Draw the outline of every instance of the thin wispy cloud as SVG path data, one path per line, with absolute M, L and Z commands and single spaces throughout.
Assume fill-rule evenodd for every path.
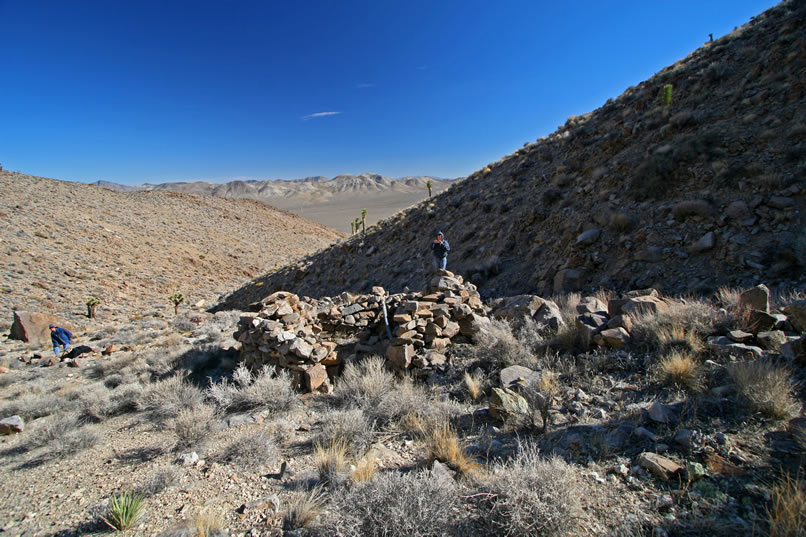
M 338 111 L 328 111 L 326 112 L 319 112 L 303 116 L 302 119 L 305 120 L 315 119 L 316 118 L 332 116 L 342 114 Z
M 370 88 L 375 87 L 375 84 L 373 83 L 360 83 L 355 87 L 360 88 Z

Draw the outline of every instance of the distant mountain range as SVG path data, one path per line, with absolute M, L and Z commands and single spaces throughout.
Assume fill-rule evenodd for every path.
M 377 174 L 365 173 L 358 175 L 343 174 L 332 178 L 316 176 L 292 180 L 236 180 L 219 184 L 204 181 L 151 184 L 128 186 L 105 181 L 96 181 L 93 185 L 117 191 L 170 191 L 234 199 L 253 199 L 293 212 L 317 222 L 344 232 L 350 232 L 350 222 L 360 215 L 361 209 L 368 209 L 367 226 L 429 197 L 427 185 L 430 180 L 434 196 L 459 180 L 420 176 L 392 178 Z
M 364 173 L 359 175 L 342 174 L 331 179 L 323 176 L 314 176 L 291 180 L 237 180 L 218 184 L 205 181 L 183 182 L 172 182 L 131 186 L 105 181 L 95 181 L 93 185 L 117 191 L 138 191 L 164 190 L 197 194 L 203 194 L 227 198 L 247 198 L 266 201 L 273 198 L 302 196 L 313 199 L 318 197 L 327 198 L 336 194 L 368 192 L 379 193 L 387 191 L 402 192 L 420 192 L 427 191 L 427 182 L 431 180 L 433 192 L 439 192 L 456 180 L 424 176 L 411 176 L 392 178 L 377 174 Z

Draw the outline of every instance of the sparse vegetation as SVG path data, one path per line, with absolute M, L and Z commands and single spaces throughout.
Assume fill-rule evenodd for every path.
M 357 483 L 366 482 L 372 480 L 375 474 L 377 467 L 377 458 L 374 453 L 368 452 L 355 463 L 355 468 L 351 473 L 351 477 L 352 481 Z
M 124 492 L 119 495 L 111 497 L 108 514 L 103 519 L 108 526 L 118 531 L 125 531 L 132 528 L 140 519 L 144 513 L 145 505 L 143 497 L 138 494 L 130 492 Z
M 289 373 L 285 370 L 276 371 L 273 367 L 265 366 L 254 375 L 242 364 L 235 370 L 231 381 L 225 378 L 218 383 L 212 383 L 205 391 L 206 396 L 216 404 L 222 410 L 228 412 L 235 412 L 263 408 L 276 412 L 286 412 L 298 404 L 298 398 L 293 388 Z
M 431 537 L 453 535 L 458 522 L 455 511 L 459 506 L 459 500 L 453 480 L 436 479 L 423 470 L 404 474 L 397 472 L 381 473 L 369 482 L 355 483 L 352 487 L 339 489 L 333 496 L 333 505 L 322 524 L 321 531 L 323 535 L 340 535 L 346 537 Z
M 169 299 L 174 306 L 174 311 L 175 315 L 178 315 L 178 311 L 179 305 L 185 301 L 185 295 L 179 292 L 170 296 Z
M 183 409 L 190 409 L 200 407 L 203 403 L 204 399 L 202 391 L 185 380 L 182 376 L 177 375 L 149 385 L 144 391 L 138 407 L 149 414 L 150 418 L 157 423 L 163 423 L 178 416 Z
M 788 369 L 766 360 L 755 360 L 730 364 L 728 371 L 736 386 L 739 397 L 755 412 L 760 412 L 770 418 L 778 420 L 786 419 L 797 413 L 799 406 L 792 396 L 794 386 Z
M 455 471 L 462 475 L 471 476 L 481 472 L 481 466 L 472 457 L 468 455 L 454 429 L 446 425 L 442 425 L 444 426 L 432 429 L 426 434 L 425 442 L 429 460 L 433 461 L 438 460 L 448 466 Z
M 177 438 L 176 444 L 174 448 L 175 451 L 192 450 L 197 450 L 204 445 L 211 430 L 212 423 L 215 416 L 215 410 L 211 405 L 201 404 L 192 408 L 184 408 L 179 411 L 172 424 L 172 430 Z
M 470 374 L 469 372 L 465 372 L 463 378 L 466 390 L 472 401 L 478 401 L 483 394 L 482 388 L 483 384 L 483 378 L 475 374 Z
M 666 355 L 659 363 L 660 374 L 662 379 L 666 382 L 672 384 L 690 391 L 699 391 L 702 387 L 702 382 L 699 364 L 692 355 L 684 351 L 675 350 Z
M 280 451 L 273 438 L 264 431 L 259 431 L 241 437 L 231 442 L 224 450 L 219 459 L 232 463 L 242 468 L 258 468 L 266 466 L 274 466 L 280 455 Z
M 364 453 L 372 442 L 374 426 L 366 417 L 360 408 L 351 408 L 346 410 L 328 411 L 322 417 L 323 426 L 318 441 L 322 445 L 329 445 L 335 442 L 344 444 L 350 454 L 356 456 Z
M 96 311 L 97 307 L 100 303 L 100 299 L 94 296 L 92 296 L 87 299 L 85 303 L 87 307 L 87 317 L 90 319 L 94 319 L 96 315 Z
M 769 522 L 769 537 L 795 537 L 802 536 L 806 523 L 806 485 L 802 478 L 794 478 L 786 473 L 779 482 L 772 487 L 770 504 L 766 509 Z
M 431 198 L 432 194 L 432 184 L 431 180 L 427 180 L 426 182 L 426 186 L 428 191 L 428 197 Z
M 347 446 L 343 440 L 335 439 L 328 444 L 316 444 L 314 451 L 315 464 L 317 468 L 320 482 L 324 485 L 332 487 L 341 485 L 344 481 L 349 473 L 349 467 Z
M 326 498 L 323 490 L 319 487 L 315 487 L 308 491 L 299 491 L 294 494 L 288 505 L 289 507 L 283 518 L 283 529 L 287 530 L 291 530 L 309 527 L 322 512 L 326 503 Z
M 516 457 L 510 461 L 496 465 L 486 484 L 485 488 L 491 495 L 487 501 L 490 519 L 505 535 L 529 537 L 534 535 L 555 536 L 576 535 L 585 516 L 581 501 L 581 484 L 575 469 L 557 457 L 542 458 L 534 446 L 522 445 Z
M 673 84 L 665 84 L 662 88 L 661 103 L 662 101 L 663 106 L 670 106 L 672 102 L 673 96 Z

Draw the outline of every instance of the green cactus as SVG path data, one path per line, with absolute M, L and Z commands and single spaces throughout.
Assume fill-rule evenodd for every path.
M 426 185 L 428 192 L 428 197 L 430 198 L 432 195 L 432 184 L 431 180 L 427 180 Z
M 178 314 L 178 309 L 179 305 L 185 301 L 185 295 L 182 293 L 174 293 L 176 294 L 170 296 L 169 299 L 174 305 L 175 310 L 175 314 Z
M 101 303 L 100 299 L 94 296 L 90 296 L 85 303 L 87 307 L 87 315 L 89 319 L 95 318 L 96 314 L 96 308 Z
M 673 84 L 667 84 L 663 86 L 662 93 L 662 98 L 661 98 L 663 106 L 668 106 L 672 103 L 673 95 Z

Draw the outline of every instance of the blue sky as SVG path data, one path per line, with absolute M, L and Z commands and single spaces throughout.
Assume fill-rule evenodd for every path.
M 259 2 L 72 0 L 0 0 L 0 162 L 6 169 L 66 180 L 88 181 L 105 180 L 130 184 L 201 179 L 219 182 L 235 178 L 269 179 L 370 172 L 393 176 L 412 175 L 463 176 L 556 129 L 568 116 L 587 112 L 698 48 L 712 32 L 717 39 L 776 3 L 768 0 L 681 0 L 670 2 L 611 0 L 524 1 L 490 0 Z

